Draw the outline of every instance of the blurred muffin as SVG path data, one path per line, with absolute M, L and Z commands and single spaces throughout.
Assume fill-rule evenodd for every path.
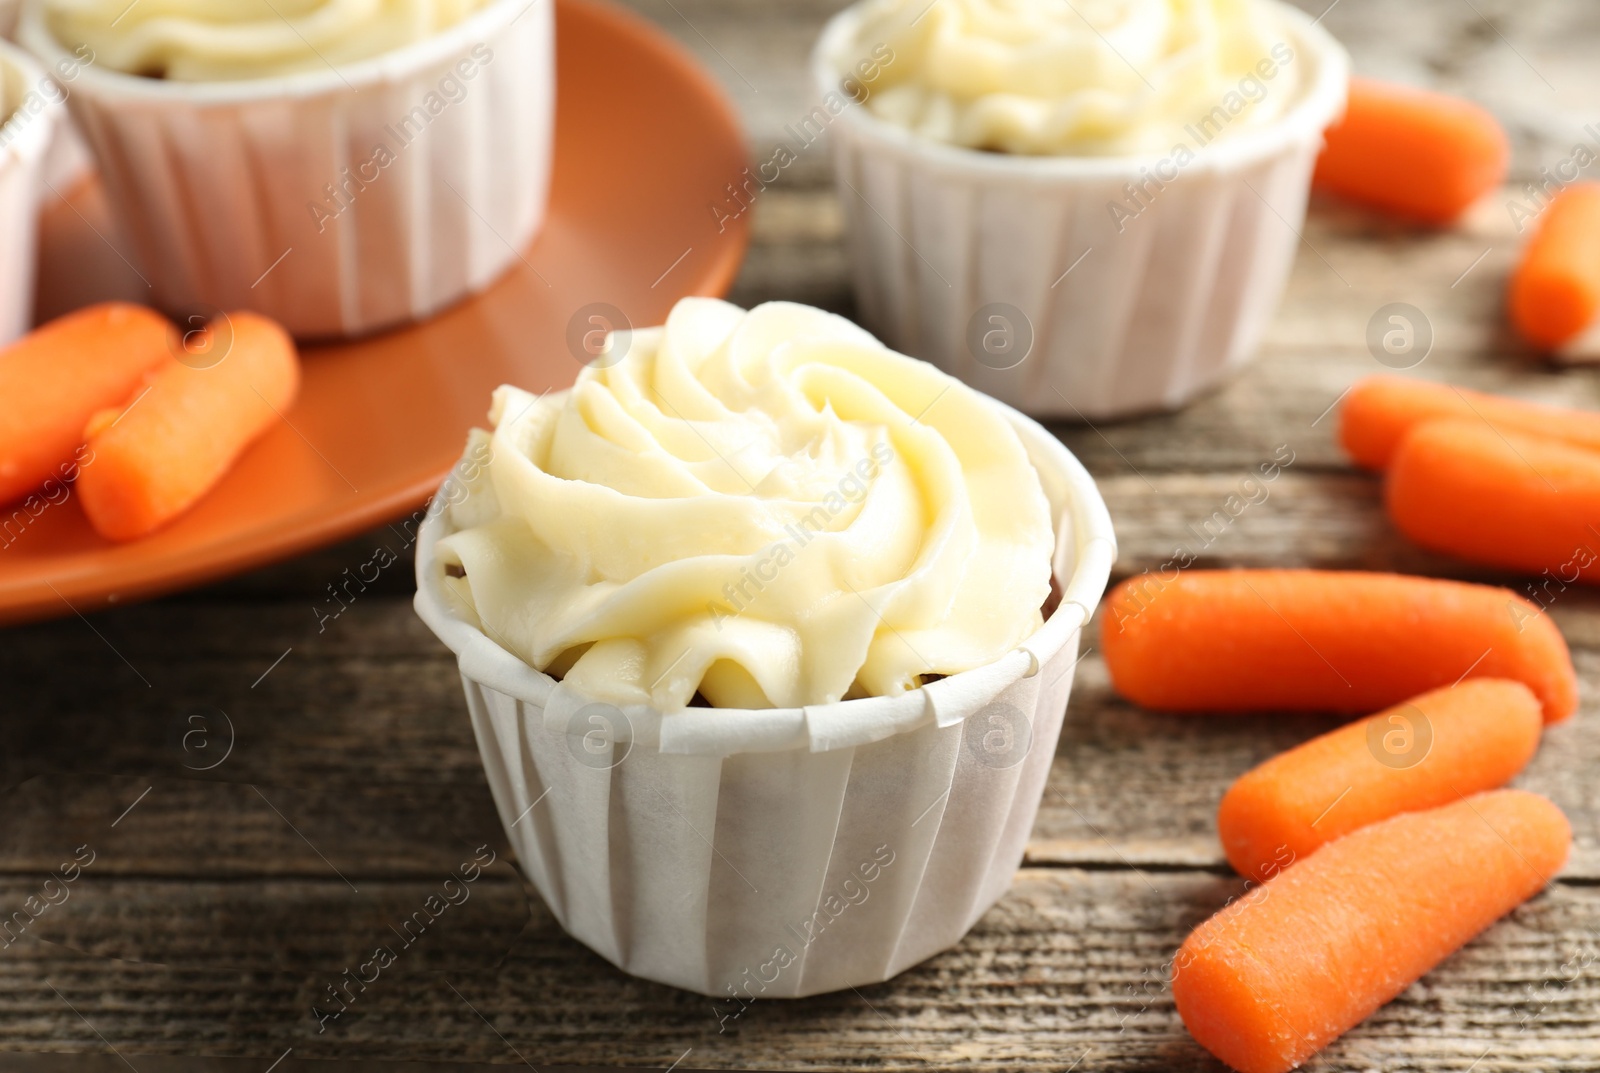
M 37 221 L 43 161 L 60 117 L 59 97 L 54 86 L 24 52 L 0 40 L 0 237 L 0 346 L 22 335 L 32 323 Z
M 1311 19 L 1275 0 L 1105 0 L 1073 6 L 1043 0 L 865 0 L 832 19 L 813 53 L 813 70 L 832 141 L 863 317 L 888 341 L 1031 413 L 1095 418 L 1179 405 L 1247 361 L 1277 303 L 1295 250 L 1322 130 L 1343 108 L 1348 66 L 1344 51 Z
M 300 337 L 354 335 L 425 317 L 490 283 L 517 258 L 542 221 L 548 187 L 553 110 L 553 0 L 284 0 L 268 10 L 242 0 L 186 0 L 131 6 L 111 0 L 28 0 L 18 35 L 26 46 L 50 65 L 78 49 L 94 57 L 72 83 L 68 106 L 91 144 L 121 229 L 158 302 L 179 315 L 247 307 L 273 316 Z

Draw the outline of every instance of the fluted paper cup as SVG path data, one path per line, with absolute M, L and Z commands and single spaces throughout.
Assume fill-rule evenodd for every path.
M 1009 411 L 1058 518 L 1054 572 L 1063 597 L 1040 629 L 1016 650 L 988 666 L 944 678 L 907 694 L 798 709 L 752 710 L 692 708 L 675 713 L 594 703 L 527 665 L 451 608 L 434 548 L 447 531 L 446 494 L 438 496 L 417 542 L 418 614 L 458 657 L 469 710 L 498 810 L 522 867 L 565 930 L 628 973 L 726 1000 L 723 1016 L 734 1017 L 753 999 L 800 996 L 879 982 L 955 944 L 1009 887 L 1032 826 L 1056 747 L 1083 627 L 1103 593 L 1116 549 L 1111 523 L 1093 481 L 1059 441 L 1026 418 Z
M 851 104 L 829 126 L 861 319 L 888 346 L 927 360 L 1000 400 L 1034 415 L 1097 418 L 1178 407 L 1249 361 L 1280 299 L 1303 224 L 1311 174 L 1326 126 L 1344 109 L 1348 57 L 1330 35 L 1297 10 L 1268 0 L 1294 53 L 1299 99 L 1272 123 L 1208 143 L 1180 168 L 1174 154 L 1133 157 L 1037 157 L 985 152 L 934 142 Z M 838 93 L 860 20 L 859 5 L 830 20 L 812 56 L 813 77 L 820 93 Z
M 274 317 L 300 338 L 356 335 L 424 317 L 492 283 L 518 256 L 543 221 L 550 174 L 554 101 L 553 0 L 497 0 L 465 21 L 411 46 L 339 68 L 237 82 L 181 82 L 128 75 L 87 64 L 70 86 L 69 108 L 92 148 L 128 250 L 159 304 L 180 315 L 247 307 Z M 51 67 L 70 56 L 44 24 L 40 1 L 29 0 L 22 15 L 18 38 Z
M 32 317 L 41 166 L 59 116 L 59 98 L 54 86 L 25 53 L 0 40 L 0 345 L 11 341 L 28 330 Z

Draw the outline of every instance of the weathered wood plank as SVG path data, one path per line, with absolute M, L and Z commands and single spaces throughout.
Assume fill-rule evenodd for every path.
M 483 780 L 374 782 L 353 762 L 341 778 L 311 778 L 301 785 L 226 782 L 226 764 L 208 780 L 162 774 L 137 776 L 55 772 L 35 777 L 10 791 L 0 805 L 6 820 L 0 832 L 0 872 L 44 874 L 60 868 L 73 847 L 86 846 L 95 859 L 92 876 L 121 875 L 180 878 L 213 883 L 260 877 L 307 876 L 360 880 L 364 877 L 421 881 L 444 877 L 481 852 L 506 860 L 503 830 Z M 503 881 L 511 875 L 509 867 L 496 870 Z
M 63 845 L 78 845 L 83 823 L 105 823 L 147 786 L 160 782 L 120 831 L 130 844 L 127 871 L 167 875 L 316 874 L 321 866 L 285 824 L 304 825 L 314 844 L 351 874 L 414 877 L 447 869 L 462 843 L 502 845 L 450 656 L 414 617 L 406 600 L 386 597 L 358 603 L 322 636 L 296 604 L 256 604 L 246 616 L 234 606 L 193 601 L 123 609 L 98 618 L 99 628 L 158 688 L 145 690 L 96 635 L 74 619 L 20 631 L 0 659 L 0 669 L 21 683 L 19 712 L 34 712 L 10 755 L 18 777 L 53 769 L 7 799 L 7 829 L 0 841 L 0 871 L 40 871 Z M 1041 862 L 1221 867 L 1212 814 L 1227 784 L 1250 766 L 1333 725 L 1328 719 L 1292 717 L 1175 717 L 1143 712 L 1114 696 L 1098 653 L 1082 662 L 1030 857 Z M 1600 796 L 1587 761 L 1600 750 L 1600 724 L 1591 716 L 1600 675 L 1600 594 L 1572 591 L 1550 610 L 1576 647 L 1585 712 L 1551 732 L 1523 783 L 1552 796 L 1570 813 L 1579 838 L 1571 874 L 1600 878 Z M 195 741 L 182 748 L 190 714 L 207 716 L 217 748 L 223 744 L 218 707 L 228 712 L 238 740 L 227 760 L 206 774 L 185 766 L 214 761 Z M 260 782 L 289 820 L 278 818 L 247 788 L 173 782 L 195 777 Z M 240 669 L 264 667 L 291 645 L 295 650 L 253 691 Z M 1254 548 L 1266 537 L 1243 529 L 1220 538 Z M 104 780 L 106 772 L 125 772 L 154 777 Z M 1164 545 L 1149 537 L 1149 566 Z M 194 860 L 204 858 L 212 872 L 195 873 Z
M 0 879 L 0 959 L 28 945 L 61 944 L 63 954 L 80 953 L 97 959 L 220 970 L 295 972 L 337 979 L 345 970 L 368 961 L 380 945 L 392 955 L 383 972 L 395 976 L 423 973 L 475 973 L 494 969 L 529 923 L 529 900 L 521 878 L 502 857 L 480 872 L 460 869 L 409 882 L 356 876 L 352 887 L 323 868 L 311 876 L 227 882 L 188 877 L 165 879 L 119 876 L 102 870 L 111 855 L 104 850 L 77 873 Z M 487 862 L 493 858 L 465 855 L 466 862 Z
M 753 1002 L 738 1018 L 721 1021 L 708 999 L 626 977 L 559 932 L 536 902 L 532 922 L 502 965 L 430 974 L 383 974 L 320 1034 L 310 1007 L 331 981 L 326 972 L 219 969 L 210 950 L 194 947 L 191 959 L 167 967 L 95 960 L 55 946 L 23 941 L 0 954 L 0 1045 L 103 1052 L 97 1033 L 127 1053 L 177 1053 L 198 1046 L 217 1054 L 254 1054 L 269 1062 L 292 1044 L 297 1058 L 404 1056 L 415 1059 L 605 1063 L 665 1066 L 688 1053 L 688 1064 L 753 1068 L 1060 1068 L 1180 1071 L 1218 1069 L 1182 1031 L 1165 986 L 1166 963 L 1188 929 L 1239 891 L 1238 880 L 1189 872 L 1158 874 L 1037 868 L 1021 872 L 1013 889 L 962 944 L 886 984 L 798 1001 Z M 1433 1070 L 1593 1069 L 1600 1068 L 1600 1045 L 1591 1029 L 1600 986 L 1589 966 L 1599 951 L 1600 889 L 1557 883 L 1326 1052 L 1316 1068 L 1334 1071 L 1400 1067 Z M 138 916 L 166 910 L 176 921 L 204 911 L 203 891 L 130 887 L 127 898 Z M 343 941 L 309 928 L 302 942 Z M 86 1014 L 91 1030 L 65 1003 Z

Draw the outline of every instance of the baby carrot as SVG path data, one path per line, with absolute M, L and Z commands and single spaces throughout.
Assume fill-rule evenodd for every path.
M 1351 78 L 1345 117 L 1326 131 L 1324 148 L 1315 167 L 1314 182 L 1318 188 L 1424 223 L 1447 224 L 1504 179 L 1509 161 L 1509 142 L 1501 126 L 1488 111 L 1469 101 L 1407 86 L 1362 78 Z
M 148 372 L 170 357 L 170 323 L 149 308 L 123 303 L 107 303 L 82 309 L 46 324 L 0 352 L 0 503 L 5 503 L 35 489 L 51 476 L 60 476 L 60 468 L 83 443 L 82 432 L 88 418 L 103 407 L 126 404 Z
M 1503 786 L 1527 765 L 1539 743 L 1544 720 L 1537 697 L 1520 681 L 1480 678 L 1432 691 L 1321 736 L 1266 761 L 1237 780 L 1223 797 L 1216 822 L 1227 858 L 1239 874 L 1263 882 L 1288 865 L 1307 858 L 1323 844 L 1392 815 L 1438 807 L 1470 794 Z
M 1425 423 L 1403 439 L 1385 479 L 1385 501 L 1390 518 L 1402 533 L 1422 546 L 1486 565 L 1552 575 L 1543 584 L 1563 586 L 1578 581 L 1600 581 L 1600 453 L 1541 437 L 1500 432 L 1479 422 L 1448 419 Z
M 122 410 L 104 410 L 90 419 L 84 434 L 94 459 L 81 470 L 77 485 L 85 510 L 96 530 L 110 540 L 129 540 L 152 532 L 194 504 L 227 472 L 241 452 L 273 424 L 294 399 L 299 381 L 298 359 L 291 339 L 275 322 L 251 313 L 231 312 L 232 346 L 219 362 L 203 369 L 171 361 L 152 379 L 149 390 Z
M 1172 988 L 1177 1008 L 1189 1032 L 1207 1050 L 1242 1073 L 1285 1073 L 1364 1019 L 1498 919 L 1540 891 L 1566 863 L 1571 830 L 1560 810 L 1546 798 L 1517 789 L 1480 794 L 1437 809 L 1394 816 L 1330 843 L 1205 921 L 1187 938 L 1174 961 Z
M 1474 418 L 1504 432 L 1519 432 L 1561 440 L 1600 451 L 1600 413 L 1538 404 L 1434 382 L 1381 375 L 1364 378 L 1353 386 L 1341 406 L 1340 443 L 1355 462 L 1370 469 L 1387 468 L 1403 436 L 1423 421 L 1444 417 Z
M 1554 624 L 1530 602 L 1498 587 L 1391 574 L 1302 570 L 1190 570 L 1168 581 L 1153 573 L 1135 577 L 1112 590 L 1102 612 L 1102 651 L 1116 691 L 1144 707 L 1177 711 L 1293 711 L 1372 712 L 1469 676 L 1521 680 L 1540 698 L 1547 724 L 1570 717 L 1577 705 L 1576 678 L 1566 644 Z
M 1595 320 L 1600 307 L 1600 183 L 1586 183 L 1561 190 L 1545 210 L 1536 231 L 1526 247 L 1510 284 L 1509 307 L 1514 325 L 1525 338 L 1540 347 L 1553 348 L 1578 335 Z

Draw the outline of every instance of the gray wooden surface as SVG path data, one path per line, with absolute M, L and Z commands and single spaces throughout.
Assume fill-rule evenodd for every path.
M 796 1002 L 759 1003 L 725 1026 L 706 999 L 625 977 L 560 932 L 508 859 L 462 705 L 453 660 L 411 614 L 408 564 L 396 565 L 322 633 L 313 610 L 330 582 L 389 538 L 384 530 L 293 562 L 162 602 L 0 632 L 0 676 L 7 693 L 0 762 L 0 908 L 8 914 L 42 893 L 76 846 L 91 846 L 96 859 L 0 956 L 0 1049 L 120 1053 L 134 1069 L 145 1054 L 293 1056 L 804 1069 L 854 1067 L 1198 1070 L 1218 1068 L 1183 1032 L 1164 985 L 1164 965 L 1188 929 L 1241 889 L 1216 845 L 1212 811 L 1227 782 L 1256 762 L 1329 726 L 1312 718 L 1191 719 L 1148 715 L 1113 697 L 1096 654 L 1084 660 L 1026 864 L 1013 889 L 960 946 L 884 985 Z M 1486 580 L 1496 575 L 1410 549 L 1383 520 L 1376 481 L 1347 467 L 1335 448 L 1330 407 L 1353 378 L 1380 370 L 1363 342 L 1368 318 L 1387 302 L 1408 301 L 1430 317 L 1438 342 L 1419 373 L 1537 398 L 1600 406 L 1595 374 L 1539 365 L 1502 328 L 1501 295 L 1518 243 L 1505 208 L 1508 190 L 1451 233 L 1417 233 L 1335 205 L 1316 204 L 1288 295 L 1256 366 L 1181 414 L 1057 430 L 1099 478 L 1122 539 L 1118 577 L 1161 564 L 1279 444 L 1295 452 L 1283 476 L 1202 554 L 1205 564 L 1371 567 Z M 1568 591 L 1552 607 L 1583 674 L 1583 712 L 1550 735 L 1520 784 L 1550 794 L 1571 816 L 1578 841 L 1570 868 L 1555 884 L 1319 1057 L 1313 1069 L 1600 1070 L 1600 790 L 1591 765 L 1599 753 L 1600 595 Z M 1600 115 L 1600 7 L 1584 0 L 1337 0 L 1323 21 L 1351 48 L 1358 70 L 1437 85 L 1487 102 L 1514 133 L 1518 181 L 1561 159 Z M 631 0 L 706 62 L 742 108 L 756 157 L 765 158 L 805 99 L 804 54 L 833 0 Z M 757 201 L 751 255 L 731 297 L 742 304 L 785 297 L 851 313 L 839 219 L 824 153 L 809 152 Z M 497 854 L 466 902 L 334 1020 L 320 1026 L 314 1009 L 329 987 L 481 844 Z

